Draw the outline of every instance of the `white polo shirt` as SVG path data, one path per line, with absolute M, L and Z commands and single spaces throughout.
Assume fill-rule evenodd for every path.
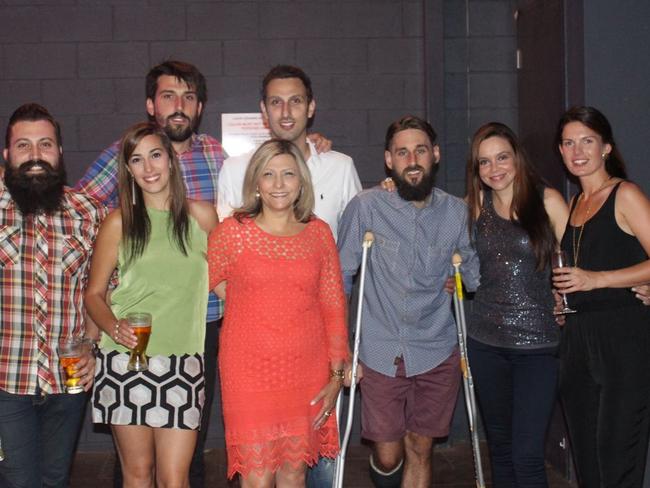
M 315 195 L 315 205 L 314 214 L 329 224 L 335 239 L 337 238 L 338 222 L 347 204 L 362 188 L 353 160 L 347 155 L 334 151 L 318 154 L 313 144 L 308 140 L 311 156 L 307 161 L 307 165 L 310 171 Z M 221 220 L 231 215 L 234 209 L 241 207 L 243 203 L 242 190 L 245 173 L 254 150 L 244 154 L 226 159 L 219 173 L 217 195 L 217 210 Z

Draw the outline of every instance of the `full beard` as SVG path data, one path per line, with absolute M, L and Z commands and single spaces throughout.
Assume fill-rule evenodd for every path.
M 398 174 L 395 170 L 391 170 L 391 176 L 395 184 L 399 196 L 406 201 L 415 201 L 419 202 L 427 199 L 431 193 L 435 184 L 435 172 L 433 167 L 427 172 L 420 166 L 415 167 L 423 172 L 422 179 L 416 184 L 410 183 L 404 173 L 414 168 L 407 168 L 402 174 Z
M 60 158 L 57 168 L 53 168 L 49 163 L 43 160 L 35 160 L 24 163 L 17 169 L 10 164 L 6 164 L 4 180 L 5 185 L 22 214 L 26 216 L 41 213 L 51 214 L 61 209 L 67 178 L 62 158 Z M 28 171 L 37 166 L 45 171 L 37 175 L 27 175 Z
M 172 142 L 183 142 L 190 138 L 192 134 L 198 130 L 198 118 L 192 119 L 182 112 L 177 112 L 165 118 L 165 123 L 163 127 L 164 131 Z M 180 116 L 187 120 L 187 125 L 180 125 L 172 123 L 171 119 Z

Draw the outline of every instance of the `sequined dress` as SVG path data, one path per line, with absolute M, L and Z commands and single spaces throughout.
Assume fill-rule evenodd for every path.
M 468 334 L 472 339 L 496 347 L 529 349 L 556 346 L 559 341 L 559 332 L 552 313 L 554 302 L 551 290 L 550 269 L 536 270 L 536 260 L 527 232 L 518 224 L 500 217 L 494 209 L 491 192 L 485 191 L 481 213 L 475 224 L 475 236 L 477 252 L 479 256 L 481 281 L 474 298 L 472 310 L 468 317 Z
M 301 232 L 293 236 L 276 236 L 266 233 L 251 219 L 228 218 L 209 238 L 208 260 L 211 288 L 225 279 L 227 283 L 225 313 L 220 339 L 219 361 L 228 463 L 228 476 L 269 470 L 274 472 L 286 462 L 296 466 L 301 462 L 315 463 L 319 456 L 334 457 L 338 451 L 338 432 L 335 416 L 331 416 L 323 427 L 316 431 L 311 424 L 323 404 L 309 405 L 311 401 L 329 381 L 330 361 L 345 359 L 348 355 L 347 332 L 344 317 L 344 297 L 338 255 L 330 229 L 326 223 L 317 219 L 311 220 Z

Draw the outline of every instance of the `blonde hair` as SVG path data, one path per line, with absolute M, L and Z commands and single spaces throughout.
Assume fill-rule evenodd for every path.
M 277 156 L 285 154 L 292 156 L 297 164 L 301 187 L 298 198 L 294 203 L 294 215 L 299 222 L 307 222 L 312 218 L 315 200 L 310 173 L 301 151 L 290 141 L 278 139 L 272 139 L 262 144 L 255 152 L 250 161 L 245 174 L 243 186 L 243 204 L 241 208 L 235 210 L 234 215 L 236 219 L 240 221 L 246 217 L 252 218 L 262 213 L 262 203 L 260 198 L 256 196 L 258 183 L 262 173 L 271 159 Z

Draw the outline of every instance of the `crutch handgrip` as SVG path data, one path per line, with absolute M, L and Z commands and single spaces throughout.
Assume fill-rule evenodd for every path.
M 362 247 L 363 246 L 364 248 L 368 248 L 373 244 L 374 240 L 374 234 L 370 231 L 366 231 L 364 234 Z
M 462 258 L 459 253 L 455 253 L 452 257 L 452 264 L 455 270 L 454 276 L 455 278 L 455 290 L 456 294 L 461 301 L 463 299 L 462 282 L 462 278 L 460 272 L 460 266 L 462 263 Z

